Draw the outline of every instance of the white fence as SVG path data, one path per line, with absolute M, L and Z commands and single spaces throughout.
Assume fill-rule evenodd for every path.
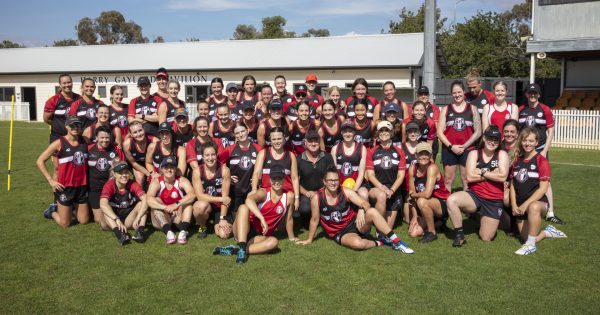
M 30 121 L 30 111 L 28 102 L 15 102 L 14 108 L 15 110 L 14 116 L 14 120 L 19 121 Z M 0 120 L 10 120 L 11 116 L 11 102 L 0 102 Z
M 600 111 L 582 110 L 552 110 L 555 119 L 554 138 L 552 143 L 552 147 L 571 148 L 596 150 L 600 150 Z

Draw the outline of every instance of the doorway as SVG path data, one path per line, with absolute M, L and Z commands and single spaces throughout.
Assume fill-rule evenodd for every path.
M 36 92 L 36 88 L 34 87 L 22 87 L 21 90 L 21 96 L 22 102 L 28 102 L 29 104 L 29 117 L 30 121 L 36 121 L 37 119 L 37 111 Z

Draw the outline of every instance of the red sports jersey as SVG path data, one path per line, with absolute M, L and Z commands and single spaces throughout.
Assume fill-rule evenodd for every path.
M 465 98 L 467 102 L 472 104 L 476 106 L 477 109 L 479 114 L 481 115 L 485 106 L 489 104 L 493 104 L 495 101 L 495 95 L 491 92 L 487 90 L 482 90 L 480 94 L 478 95 L 473 95 L 471 92 L 465 93 Z
M 128 116 L 127 118 L 128 113 L 127 104 L 121 104 L 122 108 L 118 108 L 112 104 L 109 108 L 109 123 L 111 127 L 116 128 L 118 127 L 121 131 L 122 140 L 125 140 L 129 132 L 128 123 Z
M 314 109 L 318 108 L 324 103 L 324 99 L 320 94 L 314 93 L 314 94 L 305 98 Z
M 513 180 L 516 197 L 517 205 L 521 205 L 538 189 L 541 181 L 550 181 L 551 171 L 550 165 L 547 159 L 540 154 L 536 154 L 532 159 L 528 160 L 520 158 L 513 164 L 511 172 L 511 177 Z M 543 195 L 541 201 L 547 201 L 547 197 Z
M 375 106 L 379 103 L 377 99 L 373 96 L 367 95 L 366 97 L 367 107 L 367 111 L 366 115 L 368 119 L 373 119 L 373 114 Z M 355 96 L 350 96 L 345 100 L 346 106 L 346 112 L 347 116 L 351 118 L 355 116 L 354 109 L 355 105 L 357 104 L 358 100 Z
M 320 128 L 322 132 L 323 136 L 323 140 L 325 147 L 326 152 L 330 153 L 332 148 L 340 142 L 342 141 L 341 131 L 341 127 L 342 123 L 339 119 L 335 119 L 336 132 L 331 131 L 331 130 L 324 121 Z
M 454 104 L 447 105 L 446 118 L 446 127 L 443 133 L 452 145 L 461 145 L 468 141 L 474 132 L 474 128 L 473 113 L 471 105 L 467 103 L 464 110 L 460 112 L 455 109 Z M 464 149 L 469 149 L 473 148 L 473 145 L 468 148 Z
M 409 122 L 413 121 L 419 125 L 421 135 L 418 141 L 421 142 L 428 141 L 432 141 L 437 139 L 436 129 L 436 125 L 432 118 L 426 117 L 424 122 L 419 122 L 417 121 L 412 118 L 408 118 L 404 120 L 404 124 L 408 124 Z
M 342 183 L 348 178 L 351 178 L 355 180 L 355 182 L 358 177 L 358 173 L 360 164 L 362 158 L 367 158 L 362 156 L 362 150 L 363 146 L 359 143 L 355 143 L 354 151 L 350 152 L 345 152 L 344 146 L 342 142 L 337 144 L 337 154 L 334 158 L 336 159 L 336 167 Z
M 495 104 L 490 104 L 486 107 L 488 107 L 488 116 L 482 118 L 487 120 L 490 125 L 494 125 L 498 126 L 500 130 L 501 135 L 503 131 L 503 126 L 505 121 L 511 118 L 512 112 L 512 103 L 507 101 L 507 108 L 502 111 L 497 111 Z
M 267 231 L 265 235 L 270 237 L 274 233 L 277 228 L 282 220 L 286 217 L 287 209 L 287 195 L 285 191 L 283 193 L 281 197 L 278 201 L 274 202 L 271 198 L 271 191 L 268 189 L 265 201 L 257 205 L 268 226 Z M 254 230 L 262 235 L 263 231 L 260 221 L 251 211 L 249 217 L 250 223 Z
M 520 129 L 523 129 L 525 127 L 533 127 L 537 129 L 539 133 L 540 138 L 539 138 L 537 150 L 542 150 L 545 146 L 547 138 L 547 129 L 554 127 L 554 123 L 555 124 L 552 112 L 548 106 L 542 103 L 538 103 L 534 108 L 528 105 L 522 105 L 519 109 L 519 120 Z
M 75 93 L 72 94 L 72 98 L 66 98 L 59 92 L 47 100 L 44 107 L 44 112 L 53 113 L 52 121 L 51 126 L 51 133 L 50 138 L 51 142 L 55 140 L 59 137 L 68 134 L 65 126 L 66 118 L 70 108 L 71 104 L 81 98 L 81 96 Z
M 222 169 L 221 165 L 218 165 L 216 171 L 210 179 L 206 173 L 206 165 L 204 164 L 200 166 L 200 177 L 204 193 L 210 196 L 217 197 L 222 197 L 222 184 L 223 182 Z M 214 207 L 220 208 L 222 203 L 218 202 L 216 203 L 211 203 Z
M 366 164 L 366 170 L 373 170 L 375 176 L 381 184 L 390 187 L 393 185 L 397 178 L 399 170 L 406 170 L 406 162 L 403 150 L 396 146 L 391 145 L 386 147 L 379 145 L 368 150 Z
M 492 200 L 502 200 L 504 196 L 504 182 L 498 182 L 485 179 L 485 180 L 479 182 L 469 183 L 468 188 L 481 198 Z M 476 168 L 481 169 L 485 169 L 489 172 L 494 171 L 499 165 L 499 161 L 498 152 L 500 151 L 495 152 L 491 159 L 487 163 L 483 159 L 483 154 L 481 149 L 476 151 L 477 157 L 477 163 Z
M 112 180 L 107 181 L 102 190 L 100 197 L 107 199 L 110 205 L 114 209 L 118 209 L 127 212 L 131 210 L 139 200 L 139 199 L 146 194 L 139 184 L 134 180 L 129 180 L 126 185 L 124 189 L 118 190 L 114 179 L 110 179 Z
M 87 159 L 88 155 L 87 146 L 81 137 L 72 144 L 63 136 L 58 139 L 60 142 L 60 147 L 56 155 L 58 163 L 58 167 L 57 171 L 58 175 L 57 181 L 66 187 L 72 187 L 87 186 Z
M 353 224 L 353 220 L 356 216 L 357 211 L 356 207 L 347 197 L 342 187 L 338 187 L 337 198 L 334 204 L 330 205 L 327 201 L 325 188 L 321 188 L 318 192 L 319 203 L 320 221 L 321 225 L 328 236 L 332 238 L 335 236 L 349 224 Z
M 197 161 L 199 164 L 203 164 L 202 158 L 201 151 L 200 153 L 201 146 L 204 142 L 195 137 L 189 141 L 185 147 L 186 155 L 186 160 L 188 164 L 193 161 Z M 217 158 L 221 164 L 227 161 L 223 157 L 223 153 L 225 149 L 219 138 L 212 138 L 211 139 L 217 146 Z
M 159 111 L 162 106 L 166 106 L 167 110 L 166 115 L 166 121 L 170 123 L 172 123 L 175 119 L 175 111 L 179 108 L 185 108 L 185 103 L 181 100 L 177 100 L 178 104 L 176 104 L 176 105 L 172 103 L 167 99 L 165 100 L 164 101 L 160 103 L 158 107 Z
M 257 155 L 262 148 L 256 144 L 251 142 L 249 148 L 243 148 L 237 143 L 224 149 L 223 160 L 227 161 L 227 164 L 230 169 L 231 176 L 237 176 L 238 182 L 233 185 L 232 186 L 233 195 L 240 197 L 245 197 L 251 189 L 251 182 Z
M 263 149 L 264 153 L 264 158 L 261 181 L 261 187 L 267 189 L 271 187 L 270 176 L 270 170 L 273 166 L 277 165 L 281 166 L 284 170 L 286 176 L 285 176 L 283 184 L 283 191 L 293 191 L 293 185 L 291 179 L 291 158 L 292 152 L 285 150 L 283 157 L 279 159 L 275 159 L 272 154 L 272 148 L 268 147 Z
M 299 126 L 299 120 L 292 122 L 292 127 L 290 131 L 290 138 L 288 143 L 291 150 L 294 154 L 299 155 L 305 151 L 304 144 L 304 139 L 307 132 L 311 129 L 315 129 L 315 123 L 313 119 L 309 119 L 309 124 L 303 132 Z
M 416 148 L 411 152 L 409 148 L 406 143 L 402 143 L 400 147 L 403 151 L 405 155 L 407 170 L 405 173 L 405 179 L 401 186 L 402 190 L 409 191 L 409 173 L 408 168 L 412 167 L 413 165 L 417 164 L 416 149 Z
M 83 122 L 82 130 L 91 125 L 95 123 L 97 120 L 96 114 L 99 106 L 105 104 L 100 100 L 98 100 L 92 97 L 92 99 L 89 103 L 82 98 L 72 103 L 68 113 L 69 116 L 76 116 Z
M 225 148 L 235 143 L 235 136 L 233 132 L 234 126 L 235 128 L 235 124 L 232 120 L 228 129 L 224 127 L 219 120 L 215 120 L 210 123 L 213 128 L 213 137 L 219 139 L 222 143 L 223 147 Z
M 439 171 L 438 173 L 432 194 L 432 196 L 442 200 L 446 200 L 450 196 L 450 192 L 447 189 L 445 185 L 443 176 Z M 425 191 L 427 182 L 427 173 L 421 175 L 423 176 L 418 176 L 417 165 L 412 165 L 411 167 L 414 172 L 414 181 L 415 191 L 418 193 Z M 427 172 L 429 172 L 430 168 L 428 165 Z
M 180 176 L 176 176 L 175 181 L 170 189 L 167 188 L 163 175 L 158 178 L 160 186 L 160 189 L 157 195 L 163 203 L 163 204 L 168 205 L 174 204 L 182 199 L 185 194 L 179 187 L 180 180 Z

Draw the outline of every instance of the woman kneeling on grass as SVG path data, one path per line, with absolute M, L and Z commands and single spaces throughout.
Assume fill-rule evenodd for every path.
M 89 216 L 87 178 L 87 159 L 88 153 L 86 144 L 80 135 L 81 131 L 82 123 L 76 116 L 69 116 L 66 120 L 66 124 L 67 136 L 62 136 L 55 140 L 41 153 L 36 162 L 37 166 L 52 188 L 54 193 L 55 199 L 58 203 L 58 207 L 50 207 L 44 211 L 44 217 L 48 219 L 53 219 L 59 225 L 66 228 L 71 224 L 72 210 L 75 209 L 77 220 L 80 224 L 87 224 L 89 220 Z M 57 165 L 57 174 L 55 180 L 50 174 L 45 163 L 52 155 L 56 155 Z
M 187 244 L 187 237 L 192 215 L 192 204 L 196 197 L 191 183 L 184 177 L 177 175 L 177 160 L 171 156 L 166 156 L 160 164 L 160 176 L 152 180 L 147 192 L 147 201 L 148 205 L 151 209 L 151 217 L 153 226 L 157 229 L 163 231 L 166 235 L 166 244 L 172 244 L 176 242 L 175 234 L 171 225 L 176 224 L 180 231 L 177 240 L 182 245 Z
M 284 190 L 284 179 L 286 175 L 282 166 L 276 165 L 271 168 L 269 173 L 270 181 L 270 188 L 260 188 L 255 192 L 250 194 L 246 200 L 246 203 L 238 208 L 233 231 L 235 237 L 238 241 L 238 245 L 231 245 L 215 248 L 212 254 L 228 256 L 237 254 L 236 263 L 240 264 L 246 262 L 249 254 L 261 254 L 270 252 L 276 249 L 278 245 L 278 239 L 272 235 L 281 223 L 286 222 L 286 218 L 293 204 L 294 194 Z
M 453 194 L 447 199 L 448 212 L 456 232 L 453 244 L 454 247 L 460 247 L 466 242 L 462 225 L 462 212 L 471 214 L 479 211 L 481 216 L 479 238 L 485 241 L 490 241 L 494 239 L 503 211 L 504 182 L 508 176 L 509 168 L 509 159 L 507 153 L 499 148 L 501 136 L 499 127 L 492 125 L 486 129 L 479 148 L 468 153 L 466 165 L 466 172 L 468 184 L 468 191 L 461 191 Z
M 521 240 L 526 243 L 514 254 L 523 255 L 528 255 L 533 254 L 536 250 L 536 243 L 546 238 L 566 238 L 566 234 L 550 225 L 540 232 L 542 218 L 548 210 L 548 200 L 546 196 L 550 180 L 551 169 L 548 160 L 535 150 L 539 140 L 539 136 L 537 130 L 527 127 L 521 131 L 515 152 L 511 175 L 511 188 L 510 198 L 513 214 L 517 221 L 517 226 L 521 235 Z
M 317 194 L 311 198 L 311 207 L 312 213 L 308 238 L 304 241 L 296 241 L 297 244 L 306 245 L 312 243 L 319 221 L 329 238 L 333 239 L 340 245 L 356 250 L 364 250 L 389 243 L 394 250 L 407 254 L 415 253 L 393 231 L 388 225 L 387 221 L 375 208 L 371 208 L 369 202 L 361 197 L 353 190 L 340 186 L 340 178 L 335 166 L 331 166 L 327 171 L 323 180 L 324 186 Z M 366 239 L 362 236 L 370 234 L 372 225 L 385 236 L 385 241 Z
M 142 243 L 145 241 L 144 228 L 146 221 L 147 206 L 145 193 L 141 186 L 134 180 L 130 179 L 131 167 L 125 162 L 121 161 L 113 163 L 112 172 L 112 178 L 108 180 L 104 186 L 100 198 L 100 207 L 104 215 L 103 228 L 112 230 L 121 245 L 129 244 L 130 238 L 127 230 L 132 228 L 137 232 L 132 238 L 137 242 Z

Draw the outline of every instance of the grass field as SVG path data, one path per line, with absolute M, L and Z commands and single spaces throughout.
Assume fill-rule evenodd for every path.
M 417 253 L 410 256 L 394 252 L 389 248 L 377 248 L 361 253 L 343 248 L 321 236 L 311 245 L 301 248 L 284 239 L 280 241 L 281 251 L 273 255 L 254 256 L 244 265 L 236 265 L 232 257 L 212 257 L 211 248 L 232 242 L 217 240 L 214 235 L 200 242 L 193 235 L 188 245 L 165 245 L 163 233 L 154 233 L 145 244 L 136 244 L 120 247 L 111 232 L 102 232 L 93 224 L 62 229 L 41 215 L 51 199 L 50 189 L 35 167 L 35 160 L 48 142 L 47 128 L 42 124 L 16 123 L 13 151 L 13 183 L 11 193 L 6 193 L 6 176 L 8 137 L 8 123 L 0 121 L 0 165 L 2 174 L 0 188 L 0 300 L 0 314 L 29 313 L 309 313 L 319 314 L 342 313 L 391 314 L 406 313 L 504 313 L 532 314 L 551 313 L 583 313 L 598 314 L 600 310 L 600 248 L 597 237 L 600 226 L 597 214 L 599 207 L 600 152 L 552 149 L 551 154 L 553 165 L 553 183 L 556 199 L 556 213 L 569 224 L 560 228 L 568 235 L 568 239 L 546 240 L 538 245 L 538 253 L 523 258 L 512 253 L 521 245 L 500 231 L 496 240 L 490 243 L 480 242 L 472 228 L 467 233 L 468 244 L 461 249 L 451 248 L 451 234 L 425 246 L 407 238 L 405 225 L 396 228 Z M 595 165 L 591 167 L 569 165 L 564 163 Z

